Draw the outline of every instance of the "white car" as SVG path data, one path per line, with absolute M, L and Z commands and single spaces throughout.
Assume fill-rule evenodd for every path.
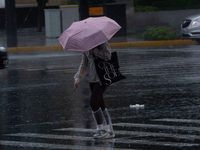
M 189 39 L 196 40 L 199 44 L 200 42 L 200 14 L 196 14 L 198 15 L 194 15 L 186 17 L 183 21 L 181 25 L 181 28 L 180 33 L 182 38 L 185 39 Z

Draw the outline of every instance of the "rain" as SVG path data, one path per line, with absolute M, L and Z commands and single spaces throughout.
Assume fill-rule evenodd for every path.
M 198 46 L 191 46 L 168 48 L 146 49 L 112 49 L 118 53 L 121 74 L 128 77 L 108 87 L 104 95 L 106 104 L 112 118 L 116 138 L 108 140 L 106 144 L 111 146 L 102 146 L 102 141 L 94 141 L 92 137 L 95 131 L 95 125 L 93 121 L 89 100 L 90 93 L 88 79 L 87 75 L 81 82 L 79 87 L 74 91 L 73 85 L 74 81 L 73 77 L 77 70 L 81 60 L 81 53 L 69 51 L 57 51 L 13 53 L 9 54 L 9 67 L 1 70 L 0 75 L 1 89 L 0 93 L 1 97 L 0 105 L 1 113 L 0 117 L 1 121 L 0 125 L 1 129 L 1 145 L 18 147 L 19 144 L 26 149 L 29 144 L 36 148 L 48 148 L 52 147 L 63 149 L 79 149 L 79 146 L 90 146 L 106 147 L 110 150 L 115 148 L 138 149 L 142 149 L 195 148 L 199 147 L 199 110 L 200 106 L 199 95 L 199 82 L 200 66 Z M 32 138 L 40 140 L 35 143 L 31 140 Z M 10 137 L 18 142 L 10 142 Z M 56 139 L 62 146 L 52 141 Z M 49 141 L 52 145 L 44 145 Z M 24 139 L 30 139 L 30 142 Z M 43 144 L 37 145 L 38 142 Z M 66 142 L 70 143 L 65 146 Z

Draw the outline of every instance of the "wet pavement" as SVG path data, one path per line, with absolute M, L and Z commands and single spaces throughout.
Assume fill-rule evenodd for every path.
M 120 63 L 121 71 L 127 78 L 109 87 L 105 94 L 106 105 L 111 115 L 116 136 L 114 139 L 104 140 L 94 140 L 92 137 L 95 131 L 95 126 L 93 120 L 89 103 L 89 93 L 88 77 L 81 81 L 80 87 L 73 93 L 73 75 L 77 72 L 81 57 L 81 52 L 60 51 L 42 52 L 14 53 L 9 54 L 9 67 L 0 71 L 0 108 L 1 112 L 0 117 L 0 150 L 23 150 L 74 149 L 99 150 L 146 149 L 150 150 L 177 149 L 200 149 L 200 68 L 200 53 L 198 44 L 192 46 L 176 47 L 169 49 L 118 49 L 117 51 Z

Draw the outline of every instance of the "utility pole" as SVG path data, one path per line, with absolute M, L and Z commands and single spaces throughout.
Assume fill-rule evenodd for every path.
M 15 0 L 5 0 L 5 14 L 6 22 L 5 27 L 6 25 L 7 42 L 7 47 L 17 47 L 17 30 L 16 15 L 15 4 Z
M 80 11 L 79 9 L 80 13 L 80 20 L 81 20 L 85 19 L 89 17 L 89 11 L 88 0 L 79 0 L 79 7 Z
M 37 32 L 41 32 L 42 30 L 42 26 L 44 18 L 44 9 L 46 5 L 46 2 L 47 4 L 48 0 L 36 0 L 38 4 L 38 12 L 37 27 Z

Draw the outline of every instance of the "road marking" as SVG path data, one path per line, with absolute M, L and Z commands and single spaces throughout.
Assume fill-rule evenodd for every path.
M 170 122 L 183 123 L 191 123 L 200 124 L 200 120 L 186 119 L 176 119 L 166 118 L 164 119 L 154 119 L 151 121 L 159 121 Z
M 123 137 L 111 139 L 103 140 L 106 144 L 99 147 L 97 144 L 99 150 L 107 149 L 112 150 L 124 150 L 122 149 L 118 149 L 114 148 L 115 143 L 118 144 L 118 143 L 127 144 L 132 144 L 152 146 L 178 147 L 178 148 L 185 147 L 199 147 L 200 145 L 199 143 L 194 143 L 172 142 L 168 142 L 156 140 L 156 139 L 161 137 L 163 138 L 182 139 L 191 141 L 192 140 L 200 140 L 200 135 L 182 134 L 176 134 L 162 133 L 139 131 L 129 131 L 115 130 L 116 135 L 121 135 L 126 137 Z M 0 145 L 6 146 L 21 147 L 41 148 L 52 149 L 67 149 L 96 150 L 95 144 L 91 146 L 81 146 L 71 145 L 59 144 L 41 143 L 17 141 L 6 141 L 0 140 Z M 64 140 L 85 141 L 83 142 L 91 141 L 95 142 L 96 140 L 93 139 L 93 137 L 76 136 L 64 135 L 49 134 L 31 133 L 16 133 L 14 134 L 6 134 L 2 136 L 16 137 L 37 138 L 39 138 L 57 140 Z M 163 129 L 178 130 L 191 131 L 189 130 L 196 131 L 200 131 L 200 127 L 196 127 L 174 126 L 162 125 L 150 124 L 128 123 L 115 123 L 114 126 L 129 127 L 148 128 Z M 58 129 L 54 129 L 52 130 L 57 131 L 66 132 L 64 131 L 78 132 L 95 133 L 97 129 L 75 128 L 62 128 Z M 167 119 L 155 119 L 155 121 L 167 121 L 178 122 L 178 120 L 180 120 L 180 122 L 194 122 L 198 123 L 198 120 L 177 119 L 171 119 L 165 118 Z M 155 141 L 154 139 L 148 140 L 140 140 L 128 138 L 127 137 L 127 136 L 135 137 L 155 137 Z M 106 148 L 102 147 L 105 146 Z
M 200 131 L 200 127 L 192 127 L 180 126 L 176 126 L 162 125 L 150 124 L 146 124 L 130 123 L 117 123 L 113 124 L 113 126 L 117 126 L 128 127 L 134 127 L 145 128 L 149 128 L 164 129 L 179 130 L 189 131 L 193 130 L 191 131 Z
M 29 68 L 31 69 L 27 69 L 27 71 L 44 71 L 46 69 L 40 68 L 42 69 L 36 68 Z
M 82 146 L 72 145 L 56 144 L 39 143 L 27 142 L 11 141 L 5 141 L 1 140 L 0 143 L 0 145 L 8 146 L 23 147 L 37 148 L 54 149 L 66 149 L 64 150 L 68 149 L 83 150 L 133 150 L 131 149 L 125 149 L 109 147 L 103 147 L 87 146 Z
M 134 144 L 151 145 L 162 146 L 179 147 L 186 147 L 199 146 L 199 144 L 182 143 L 172 142 L 161 142 L 157 141 L 141 140 L 136 140 L 120 138 L 115 138 L 113 139 L 109 139 L 103 140 L 104 142 L 109 143 L 117 143 L 130 144 Z M 6 134 L 6 136 L 16 136 L 23 137 L 40 138 L 54 139 L 67 140 L 73 140 L 90 141 L 97 141 L 90 137 L 72 136 L 64 135 L 60 135 L 46 134 L 28 133 L 17 133 L 15 134 Z M 94 132 L 97 130 L 95 129 L 91 129 L 73 128 L 63 128 L 62 131 L 71 131 L 88 132 Z M 21 143 L 23 147 L 24 144 L 27 148 L 26 141 L 25 144 Z M 0 141 L 0 144 L 3 145 L 3 142 Z M 60 131 L 60 129 L 55 129 L 58 131 Z M 119 132 L 121 131 L 116 131 Z M 130 131 L 125 131 L 128 132 Z
M 163 137 L 181 139 L 200 139 L 200 136 L 198 135 L 192 135 L 180 134 L 176 134 L 160 133 L 150 132 L 134 131 L 123 131 L 115 130 L 115 133 L 119 135 L 130 135 L 143 136 L 147 137 L 145 136 L 159 137 Z M 83 132 L 90 132 L 95 133 L 96 131 L 96 129 L 92 129 L 76 128 L 62 128 L 60 129 L 55 129 L 55 131 L 68 131 Z
M 12 136 L 25 137 L 40 138 L 54 139 L 67 140 L 65 139 L 78 140 L 93 140 L 93 137 L 84 137 L 78 136 L 80 137 L 76 136 L 61 135 L 51 134 L 47 134 L 31 133 L 18 133 L 14 134 L 7 134 L 4 136 Z

